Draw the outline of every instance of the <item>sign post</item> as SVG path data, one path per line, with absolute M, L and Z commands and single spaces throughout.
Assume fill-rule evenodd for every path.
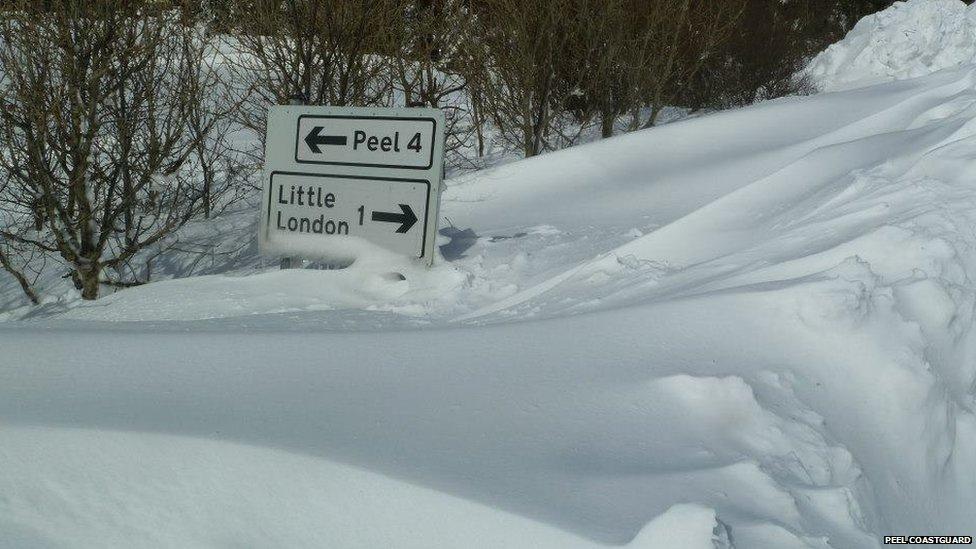
M 308 106 L 271 106 L 268 117 L 262 207 L 259 242 L 263 252 L 289 256 L 317 257 L 327 259 L 353 259 L 367 247 L 376 246 L 395 253 L 420 259 L 429 266 L 432 262 L 443 173 L 444 135 L 444 115 L 439 109 L 416 108 L 394 109 Z
M 280 269 L 285 270 L 285 269 L 302 268 L 304 264 L 304 260 L 300 257 L 296 256 L 286 256 L 281 258 L 280 265 Z M 300 93 L 291 96 L 289 103 L 291 105 L 303 105 L 305 102 L 304 95 Z

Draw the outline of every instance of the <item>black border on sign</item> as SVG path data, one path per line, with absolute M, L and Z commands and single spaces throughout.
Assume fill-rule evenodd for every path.
M 296 124 L 296 134 L 294 158 L 296 163 L 307 164 L 351 166 L 423 170 L 428 170 L 433 167 L 434 147 L 436 142 L 437 122 L 435 118 L 429 117 L 401 117 L 375 116 L 333 115 L 319 115 L 303 114 L 298 117 Z M 393 164 L 373 164 L 350 162 L 337 162 L 306 160 L 300 160 L 298 155 L 301 139 L 300 134 L 302 118 L 329 119 L 378 120 L 428 121 L 432 123 L 432 140 L 430 144 L 430 156 L 427 166 L 408 166 Z
M 270 220 L 272 207 L 273 193 L 273 180 L 275 175 L 322 177 L 341 179 L 351 179 L 373 181 L 390 181 L 395 182 L 418 183 L 426 185 L 427 192 L 424 207 L 423 232 L 421 243 L 421 248 L 418 260 L 425 257 L 430 201 L 431 184 L 429 180 L 423 179 L 414 179 L 344 175 L 283 171 L 272 171 L 269 177 L 269 181 L 266 222 L 265 229 L 265 238 L 268 239 L 270 231 Z

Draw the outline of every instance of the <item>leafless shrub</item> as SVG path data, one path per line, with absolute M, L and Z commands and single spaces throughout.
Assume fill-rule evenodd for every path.
M 719 109 L 745 105 L 761 100 L 813 91 L 812 84 L 798 73 L 814 55 L 841 38 L 864 16 L 889 6 L 893 0 L 825 0 L 818 2 L 795 0 L 772 2 L 764 0 L 745 0 L 742 15 L 731 29 L 729 39 L 717 46 L 698 72 L 689 79 L 680 98 L 680 104 L 696 109 Z
M 29 250 L 25 250 L 16 246 L 13 242 L 5 241 L 0 237 L 0 269 L 6 272 L 14 278 L 31 303 L 36 304 L 40 303 L 39 297 L 27 275 L 26 270 L 30 263 Z
M 567 65 L 562 55 L 571 45 L 573 36 L 567 31 L 570 19 L 566 17 L 567 0 L 555 0 L 544 2 L 525 2 L 521 0 L 493 0 L 476 5 L 475 13 L 476 29 L 469 46 L 472 61 L 466 78 L 477 90 L 484 112 L 504 139 L 524 152 L 525 156 L 533 156 L 545 150 L 547 133 L 555 119 L 565 113 L 558 108 L 578 86 L 571 81 L 580 77 L 579 71 L 567 71 Z
M 157 2 L 122 0 L 64 0 L 53 4 L 39 0 L 20 0 L 15 8 L 0 12 L 0 167 L 7 183 L 0 192 L 0 207 L 5 214 L 0 236 L 9 242 L 58 255 L 68 266 L 84 299 L 96 299 L 104 271 L 121 267 L 139 251 L 161 241 L 200 211 L 207 211 L 225 188 L 216 188 L 214 162 L 222 147 L 222 136 L 215 131 L 232 106 L 217 107 L 206 98 L 217 82 L 208 61 L 212 54 L 194 26 L 181 24 L 179 12 L 161 8 Z
M 390 52 L 389 67 L 394 95 L 391 104 L 412 107 L 430 107 L 445 110 L 446 134 L 445 151 L 449 165 L 460 166 L 465 162 L 465 145 L 475 131 L 470 103 L 465 101 L 464 92 L 468 91 L 468 85 L 463 75 L 466 64 L 470 62 L 465 46 L 472 33 L 470 11 L 466 0 L 400 0 L 398 11 L 402 15 L 392 37 L 395 49 Z
M 599 117 L 602 136 L 612 135 L 616 118 L 631 112 L 633 129 L 654 124 L 662 108 L 678 101 L 684 85 L 697 73 L 721 43 L 728 40 L 739 18 L 745 0 L 731 0 L 720 2 L 695 2 L 691 0 L 660 0 L 652 3 L 635 0 L 551 0 L 536 2 L 513 0 L 492 0 L 476 4 L 475 36 L 471 38 L 475 68 L 467 77 L 470 90 L 481 94 L 488 117 L 511 144 L 521 147 L 526 156 L 575 142 L 576 136 L 566 133 L 566 128 L 580 129 Z M 650 117 L 640 120 L 641 108 L 650 107 Z M 576 122 L 567 124 L 567 114 Z
M 235 85 L 247 87 L 247 98 L 240 112 L 240 122 L 263 140 L 268 105 L 288 104 L 296 96 L 307 104 L 344 106 L 349 105 L 365 106 L 384 105 L 389 101 L 389 80 L 386 76 L 388 57 L 382 54 L 391 51 L 391 39 L 401 16 L 397 0 L 240 0 L 235 8 L 245 15 L 236 18 L 235 30 L 225 45 L 231 52 L 229 78 Z M 254 152 L 259 158 L 261 150 Z

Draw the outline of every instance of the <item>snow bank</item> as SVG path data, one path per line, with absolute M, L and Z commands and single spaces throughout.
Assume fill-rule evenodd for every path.
M 976 68 L 961 67 L 866 88 L 771 102 L 607 140 L 453 180 L 443 196 L 442 270 L 405 273 L 408 280 L 382 280 L 372 269 L 209 276 L 151 285 L 74 309 L 39 308 L 29 321 L 0 324 L 0 507 L 0 537 L 69 545 L 80 530 L 133 546 L 132 524 L 148 539 L 202 544 L 313 545 L 319 540 L 380 545 L 411 520 L 422 525 L 395 541 L 467 546 L 470 539 L 533 547 L 625 544 L 673 547 L 878 549 L 882 534 L 973 535 L 976 500 L 976 216 Z M 279 510 L 296 509 L 304 498 L 315 516 L 332 501 L 349 516 L 280 518 Z M 457 507 L 443 522 L 425 512 Z
M 829 47 L 812 61 L 806 71 L 817 86 L 826 91 L 855 88 L 886 81 L 919 77 L 946 68 L 976 62 L 976 7 L 967 5 L 960 0 L 909 0 L 896 3 L 887 9 L 862 19 L 843 40 Z
M 310 269 L 287 271 L 275 270 L 242 276 L 210 275 L 161 281 L 106 296 L 94 302 L 73 300 L 61 307 L 57 303 L 44 306 L 33 314 L 56 315 L 61 319 L 121 322 L 152 321 L 184 321 L 271 314 L 352 309 L 382 311 L 416 317 L 426 315 L 446 298 L 450 299 L 464 281 L 462 275 L 449 266 L 441 264 L 428 271 L 415 262 L 398 258 L 385 264 L 357 264 L 337 271 Z
M 404 483 L 349 466 L 275 450 L 204 439 L 151 434 L 0 426 L 0 494 L 0 546 L 37 548 L 75 546 L 114 548 L 311 547 L 429 549 L 434 539 L 439 546 L 476 549 L 557 547 L 568 549 L 595 549 L 602 546 L 549 526 L 425 488 Z M 715 511 L 696 505 L 677 505 L 655 520 L 627 547 L 635 549 L 714 549 Z

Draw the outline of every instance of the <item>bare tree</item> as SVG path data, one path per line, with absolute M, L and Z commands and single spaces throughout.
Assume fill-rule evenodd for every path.
M 656 4 L 657 9 L 645 13 L 647 17 L 636 22 L 643 27 L 635 29 L 631 60 L 632 66 L 639 68 L 639 86 L 642 103 L 650 107 L 651 112 L 643 127 L 654 126 L 662 109 L 667 105 L 680 105 L 683 93 L 690 81 L 715 54 L 718 47 L 729 40 L 743 12 L 745 0 L 727 0 L 720 2 L 698 2 L 691 0 L 668 0 Z M 635 117 L 634 126 L 639 123 Z
M 457 68 L 461 54 L 461 46 L 468 32 L 468 11 L 463 0 L 403 0 L 400 10 L 403 15 L 393 37 L 398 46 L 391 62 L 391 68 L 394 79 L 394 88 L 403 95 L 405 106 L 441 107 L 446 99 L 465 88 L 465 83 Z
M 23 266 L 16 266 L 14 257 L 21 257 L 20 251 L 15 251 L 11 254 L 10 242 L 6 242 L 0 239 L 0 269 L 4 270 L 15 279 L 30 302 L 36 305 L 40 303 L 39 298 L 26 274 Z
M 583 72 L 576 78 L 570 79 L 571 83 L 580 87 L 564 106 L 581 125 L 586 125 L 595 117 L 600 117 L 602 137 L 608 137 L 613 134 L 614 122 L 619 115 L 629 112 L 639 99 L 636 70 L 628 62 L 633 54 L 633 18 L 643 15 L 632 13 L 626 0 L 574 0 L 572 12 L 567 13 L 567 17 L 572 17 L 572 24 L 568 30 L 574 35 L 571 44 L 564 53 L 570 67 Z M 645 9 L 655 9 L 650 5 Z
M 33 250 L 28 246 L 21 245 L 0 234 L 0 270 L 4 271 L 15 279 L 25 295 L 34 305 L 39 304 L 40 300 L 27 275 L 27 269 L 35 254 L 29 253 Z M 0 209 L 0 228 L 12 227 L 11 216 L 6 212 Z M 0 179 L 0 196 L 3 195 L 10 182 L 9 178 Z M 34 219 L 35 225 L 27 228 L 37 230 L 42 228 L 40 219 L 35 212 Z
M 389 99 L 389 79 L 385 78 L 387 55 L 392 49 L 391 30 L 402 15 L 398 0 L 242 0 L 236 7 L 247 15 L 241 16 L 227 45 L 234 51 L 231 78 L 235 84 L 250 87 L 248 98 L 241 112 L 243 126 L 253 129 L 263 141 L 268 105 L 288 103 L 291 98 L 298 97 L 312 105 L 384 105 Z
M 54 4 L 40 0 L 21 0 L 16 8 L 0 12 L 0 167 L 8 181 L 0 195 L 0 205 L 9 219 L 0 229 L 0 238 L 57 255 L 70 267 L 73 280 L 85 299 L 96 299 L 105 269 L 118 269 L 143 249 L 159 242 L 203 209 L 216 190 L 200 187 L 201 157 L 208 157 L 219 137 L 212 131 L 227 113 L 207 108 L 210 51 L 194 26 L 181 24 L 179 13 L 162 9 L 157 2 L 122 0 L 63 0 Z
M 493 0 L 477 4 L 475 13 L 476 35 L 470 46 L 473 70 L 466 77 L 479 92 L 485 112 L 505 140 L 521 148 L 527 157 L 541 153 L 546 147 L 546 137 L 554 121 L 565 113 L 561 106 L 577 86 L 574 80 L 581 77 L 581 73 L 570 68 L 563 54 L 572 45 L 573 35 L 568 30 L 567 6 L 574 0 L 555 0 L 544 2 L 525 2 L 521 0 Z
M 521 147 L 527 157 L 550 147 L 575 142 L 576 136 L 566 133 L 568 114 L 576 121 L 576 134 L 598 116 L 603 137 L 611 136 L 618 116 L 633 113 L 632 129 L 653 125 L 664 106 L 678 103 L 684 86 L 709 58 L 717 46 L 728 39 L 740 15 L 745 0 L 729 0 L 721 2 L 695 2 L 691 0 L 661 0 L 649 3 L 638 0 L 548 0 L 544 2 L 526 2 L 522 0 L 493 0 L 474 3 L 474 36 L 469 39 L 473 69 L 467 77 L 469 90 L 479 95 L 488 117 L 508 142 Z M 650 115 L 642 125 L 640 113 L 642 107 L 650 107 Z
M 733 29 L 729 40 L 720 45 L 691 83 L 686 104 L 696 108 L 726 108 L 748 104 L 758 100 L 812 91 L 812 85 L 798 74 L 813 55 L 844 36 L 861 17 L 890 5 L 892 0 L 825 0 L 814 3 L 798 0 L 789 0 L 773 3 L 762 0 L 745 0 L 744 13 Z
M 408 107 L 429 107 L 442 109 L 445 113 L 445 151 L 448 163 L 458 166 L 464 164 L 464 145 L 475 130 L 470 103 L 463 93 L 468 87 L 464 77 L 465 68 L 469 61 L 465 45 L 471 34 L 471 18 L 467 0 L 401 0 L 400 12 L 404 14 L 392 37 L 397 47 L 389 61 L 392 80 L 392 88 L 396 96 L 393 103 L 401 103 Z

